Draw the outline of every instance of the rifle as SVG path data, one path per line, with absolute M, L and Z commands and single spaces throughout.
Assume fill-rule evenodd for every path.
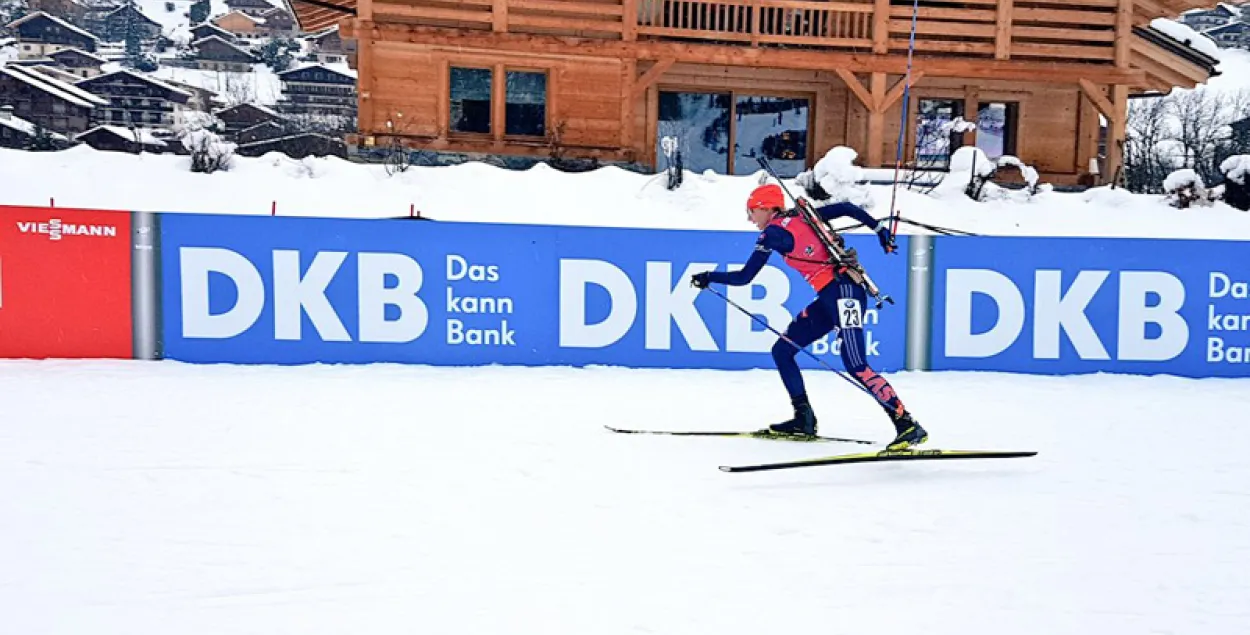
M 800 216 L 814 231 L 834 260 L 833 264 L 844 269 L 852 281 L 864 288 L 868 295 L 875 299 L 877 309 L 882 308 L 884 302 L 895 303 L 890 296 L 881 294 L 880 290 L 857 259 L 850 258 L 843 239 L 826 224 L 806 201 L 801 201 L 789 192 L 784 183 L 764 157 L 760 156 L 756 160 L 778 183 L 787 196 L 794 200 Z

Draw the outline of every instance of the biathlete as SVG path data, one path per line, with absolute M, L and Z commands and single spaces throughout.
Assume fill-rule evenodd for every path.
M 775 251 L 817 291 L 817 298 L 792 321 L 785 333 L 793 344 L 780 337 L 771 352 L 794 409 L 794 419 L 768 426 L 771 431 L 789 434 L 816 435 L 817 419 L 810 405 L 803 379 L 795 358 L 797 352 L 838 327 L 841 337 L 841 358 L 848 372 L 873 395 L 888 414 L 895 427 L 896 437 L 886 448 L 898 451 L 927 441 L 927 433 L 908 411 L 889 383 L 869 366 L 866 358 L 863 319 L 866 291 L 847 276 L 847 266 L 855 266 L 855 261 L 838 265 L 813 228 L 802 218 L 798 209 L 786 209 L 783 190 L 776 184 L 767 184 L 754 189 L 747 201 L 748 218 L 761 232 L 751 255 L 742 269 L 734 272 L 699 272 L 692 277 L 692 284 L 700 289 L 714 283 L 738 286 L 750 283 Z M 813 209 L 824 222 L 841 217 L 851 217 L 869 227 L 874 227 L 883 249 L 888 253 L 894 250 L 893 237 L 884 220 L 879 222 L 858 206 L 843 201 Z M 810 205 L 806 200 L 799 200 L 797 205 Z M 849 250 L 850 257 L 854 260 L 854 250 Z

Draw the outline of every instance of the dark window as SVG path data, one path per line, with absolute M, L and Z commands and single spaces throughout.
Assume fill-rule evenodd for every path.
M 547 88 L 547 74 L 540 72 L 506 71 L 505 86 L 505 134 L 510 135 L 541 136 L 545 135 Z
M 1006 155 L 1016 155 L 1016 128 L 1018 120 L 1018 103 L 984 102 L 978 104 L 976 144 L 991 160 Z
M 679 150 L 683 168 L 695 172 L 710 170 L 724 175 L 729 169 L 729 138 L 731 93 L 694 93 L 661 91 L 659 97 L 659 108 L 656 141 L 657 167 L 662 168 L 669 162 L 676 161 Z M 666 158 L 665 145 L 675 145 L 674 155 Z
M 952 122 L 963 116 L 963 100 L 939 99 L 919 99 L 915 143 L 915 155 L 917 167 L 923 169 L 927 168 L 946 169 L 949 165 L 950 157 L 962 144 L 963 134 L 953 130 Z
M 756 157 L 763 156 L 782 178 L 795 177 L 806 168 L 809 100 L 800 98 L 737 95 L 735 101 L 734 128 L 734 152 L 733 173 L 739 175 L 750 175 L 762 169 Z
M 491 133 L 491 70 L 487 69 L 452 67 L 450 71 L 450 124 L 452 132 L 481 133 Z

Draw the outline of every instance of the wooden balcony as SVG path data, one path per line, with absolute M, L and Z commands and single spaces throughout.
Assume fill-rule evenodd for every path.
M 908 0 L 819 1 L 805 0 L 366 0 L 373 22 L 441 27 L 521 34 L 536 34 L 624 41 L 666 41 L 753 47 L 796 48 L 868 54 L 906 53 L 912 28 L 912 3 Z M 917 53 L 972 58 L 1071 61 L 1112 64 L 1116 61 L 1117 28 L 1147 23 L 1155 14 L 1125 0 L 927 0 L 917 15 L 915 45 Z M 1120 11 L 1134 10 L 1131 19 L 1119 24 Z

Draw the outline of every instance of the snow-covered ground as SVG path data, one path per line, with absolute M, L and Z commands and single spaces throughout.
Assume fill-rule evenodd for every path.
M 1056 633 L 1190 633 L 1233 635 L 1250 632 L 1250 513 L 1245 486 L 1250 468 L 1238 444 L 1227 442 L 1231 414 L 1250 410 L 1250 383 L 1237 381 L 1102 376 L 1058 378 L 956 373 L 895 375 L 892 381 L 933 433 L 932 447 L 1034 449 L 1038 457 L 993 461 L 836 466 L 749 474 L 723 474 L 716 466 L 858 451 L 866 446 L 613 435 L 601 425 L 709 429 L 757 426 L 786 415 L 789 406 L 773 373 L 596 369 L 191 366 L 165 362 L 11 362 L 0 362 L 0 609 L 7 632 L 29 635 L 181 635 L 397 633 L 548 635 L 823 633 L 833 635 L 1052 635 Z M 874 404 L 826 372 L 809 379 L 825 432 L 883 440 L 889 427 Z
M 528 170 L 510 170 L 474 163 L 443 167 L 412 167 L 406 172 L 389 177 L 382 165 L 365 165 L 332 158 L 295 161 L 277 153 L 258 158 L 236 157 L 232 170 L 208 175 L 190 173 L 188 157 L 97 152 L 83 145 L 60 153 L 32 153 L 0 149 L 0 179 L 5 185 L 0 204 L 56 206 L 151 211 L 244 214 L 269 214 L 276 200 L 278 215 L 376 218 L 408 215 L 410 206 L 437 220 L 750 231 L 742 206 L 759 177 L 688 174 L 679 190 L 666 190 L 663 174 L 644 175 L 612 167 L 573 175 L 540 165 Z M 1058 235 L 1250 239 L 1250 215 L 1220 203 L 1212 207 L 1181 211 L 1167 206 L 1162 197 L 1138 195 L 1105 187 L 1081 193 L 1045 192 L 1026 203 L 1004 201 L 977 203 L 962 198 L 940 199 L 899 188 L 896 206 L 905 219 L 987 235 Z M 891 186 L 868 186 L 876 218 L 890 214 Z M 903 223 L 899 231 L 911 233 L 926 231 Z

